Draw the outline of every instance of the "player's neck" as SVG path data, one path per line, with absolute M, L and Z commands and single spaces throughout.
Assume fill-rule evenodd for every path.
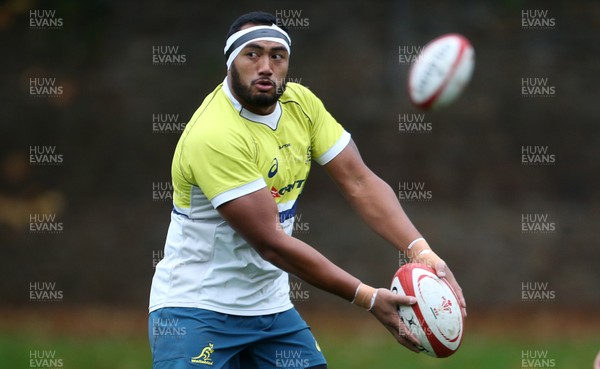
M 275 110 L 276 106 L 277 103 L 274 104 L 268 107 L 258 107 L 250 105 L 249 105 L 243 101 L 242 101 L 233 93 L 234 96 L 242 106 L 245 109 L 255 114 L 260 115 L 268 115 L 272 114 Z

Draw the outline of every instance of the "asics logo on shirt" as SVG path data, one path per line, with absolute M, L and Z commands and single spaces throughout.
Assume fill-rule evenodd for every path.
M 276 158 L 274 158 L 272 162 L 273 163 L 269 170 L 268 174 L 268 178 L 272 178 L 273 177 L 277 174 L 278 168 L 278 159 Z

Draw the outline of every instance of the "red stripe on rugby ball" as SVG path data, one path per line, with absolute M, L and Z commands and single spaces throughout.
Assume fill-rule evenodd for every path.
M 418 297 L 414 287 L 413 278 L 414 269 L 423 269 L 434 275 L 433 276 L 425 275 L 421 275 L 416 283 L 417 287 L 424 278 L 433 278 L 437 281 L 442 281 L 450 290 L 458 302 L 458 299 L 455 292 L 445 279 L 438 278 L 435 274 L 434 269 L 424 264 L 412 263 L 403 265 L 395 274 L 398 279 L 406 295 Z M 460 346 L 462 339 L 455 350 L 449 348 L 437 338 L 427 323 L 425 319 L 419 304 L 416 304 L 411 307 L 421 326 L 426 335 L 428 341 L 434 351 L 435 355 L 440 358 L 447 357 L 453 354 Z M 443 333 L 438 330 L 437 331 L 450 342 L 455 342 L 462 338 L 463 330 L 461 329 L 457 336 L 452 338 L 446 337 Z M 423 295 L 419 291 L 419 296 Z

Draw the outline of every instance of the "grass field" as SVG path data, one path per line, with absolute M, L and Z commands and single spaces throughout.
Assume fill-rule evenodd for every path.
M 600 334 L 597 316 L 591 325 L 582 320 L 576 327 L 572 324 L 563 326 L 557 319 L 550 320 L 538 329 L 541 322 L 522 324 L 522 330 L 516 329 L 510 319 L 486 320 L 475 318 L 468 324 L 475 327 L 467 330 L 460 351 L 447 359 L 434 359 L 422 354 L 414 354 L 394 343 L 390 335 L 370 319 L 358 321 L 352 320 L 353 324 L 341 324 L 338 317 L 313 324 L 315 333 L 332 369 L 399 368 L 472 368 L 489 369 L 524 368 L 591 369 L 593 360 L 600 349 Z M 131 315 L 127 313 L 113 314 L 98 311 L 56 312 L 50 315 L 39 312 L 5 312 L 0 327 L 0 363 L 2 368 L 124 369 L 152 368 L 149 349 L 145 335 L 145 322 L 141 314 Z M 47 361 L 30 362 L 32 356 L 47 357 Z

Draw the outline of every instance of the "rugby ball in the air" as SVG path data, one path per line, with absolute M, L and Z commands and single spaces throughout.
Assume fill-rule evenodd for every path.
M 442 107 L 451 103 L 459 96 L 471 78 L 474 67 L 474 50 L 469 41 L 460 34 L 453 33 L 440 36 L 424 46 L 416 60 L 411 67 L 408 77 L 408 91 L 411 102 L 416 106 L 424 110 Z
M 452 288 L 445 279 L 439 278 L 431 267 L 416 263 L 404 264 L 395 274 L 391 286 L 391 291 L 401 295 L 417 297 L 417 304 L 410 306 L 401 304 L 398 311 L 401 319 L 410 332 L 416 336 L 422 343 L 421 351 L 430 356 L 439 358 L 448 357 L 458 350 L 463 336 L 463 318 L 457 297 Z

